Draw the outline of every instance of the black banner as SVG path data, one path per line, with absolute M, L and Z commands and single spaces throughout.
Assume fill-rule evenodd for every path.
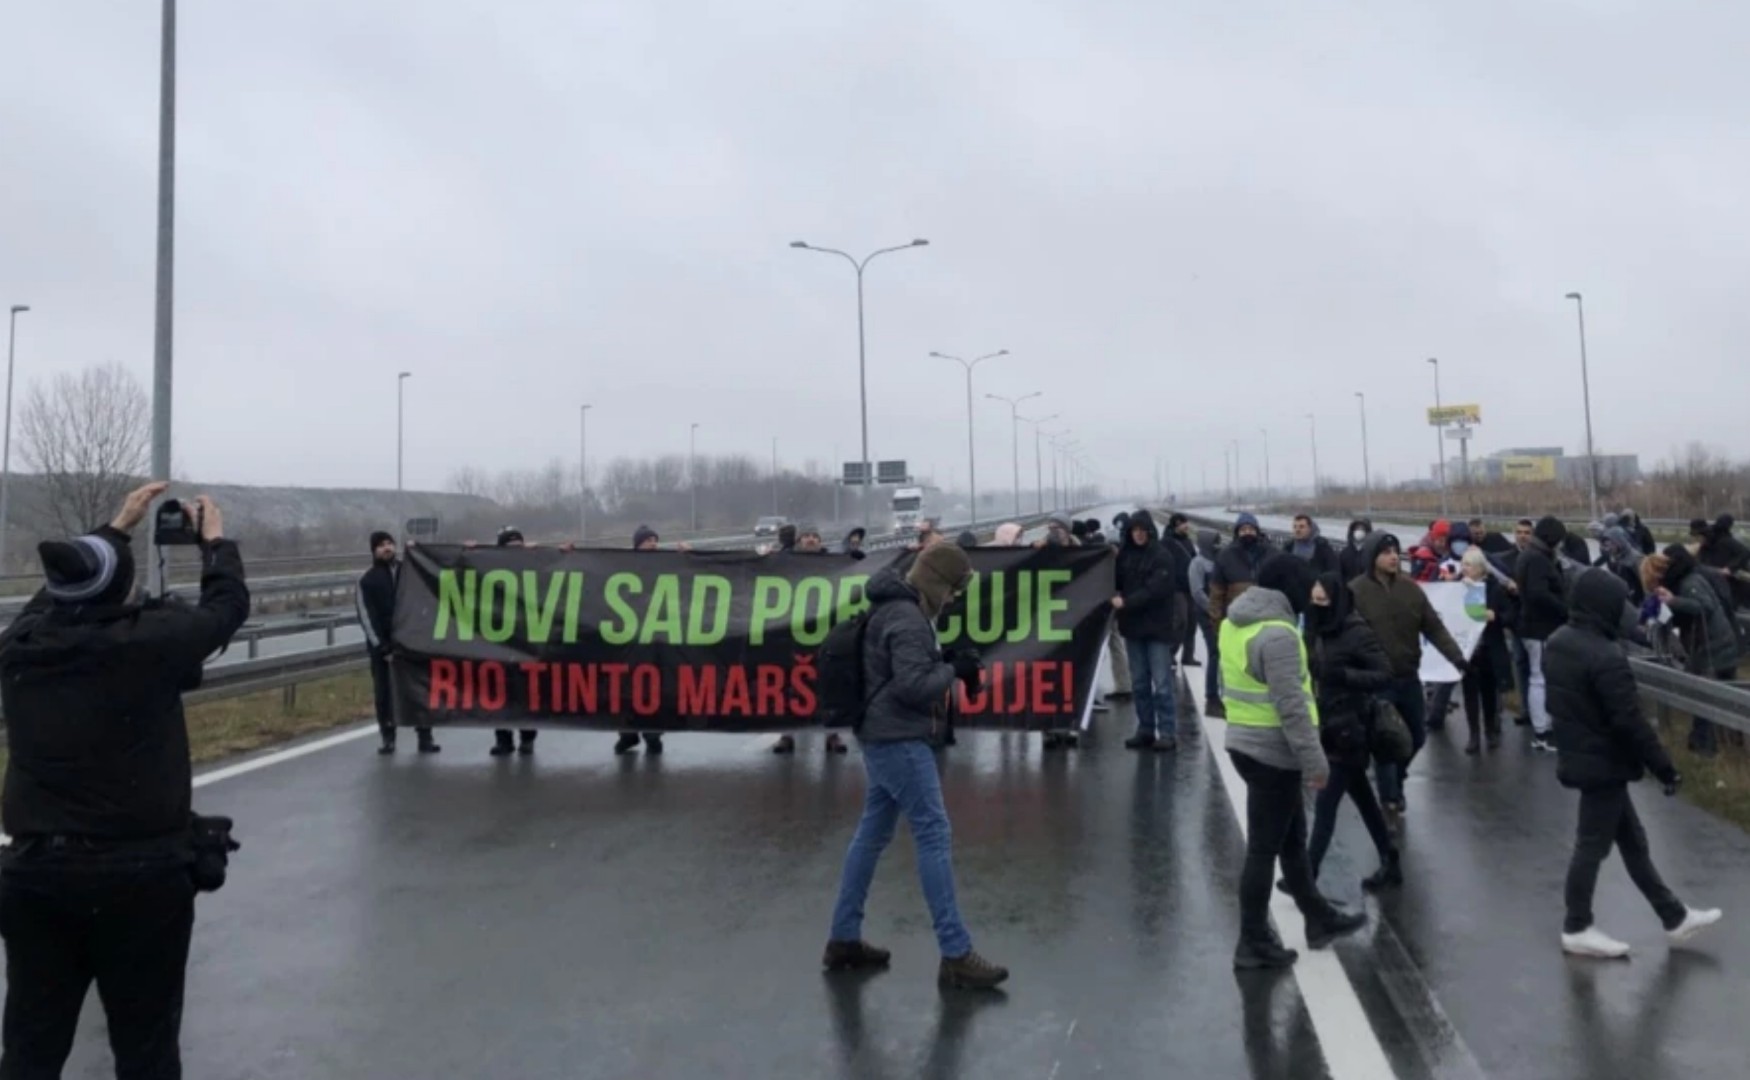
M 833 624 L 866 608 L 864 584 L 907 553 L 881 551 L 861 560 L 835 554 L 475 548 L 424 544 L 410 549 L 399 580 L 394 625 L 397 718 L 403 726 L 449 725 L 754 732 L 810 726 L 816 706 L 814 653 Z M 1075 727 L 1085 712 L 1111 615 L 1113 560 L 1110 549 L 986 548 L 968 552 L 975 573 L 964 600 L 937 622 L 943 646 L 979 648 L 987 666 L 984 689 L 959 696 L 960 722 L 969 726 L 1042 729 Z

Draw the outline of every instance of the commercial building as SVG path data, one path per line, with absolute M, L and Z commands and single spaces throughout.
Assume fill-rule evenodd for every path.
M 1558 483 L 1574 486 L 1586 486 L 1588 477 L 1586 455 L 1567 456 L 1561 447 L 1523 447 L 1503 449 L 1470 462 L 1470 481 L 1479 485 L 1506 482 L 1535 483 Z M 1597 475 L 1601 484 L 1614 485 L 1638 481 L 1642 477 L 1638 454 L 1596 454 Z M 1447 463 L 1448 476 L 1456 479 L 1463 476 L 1463 465 L 1457 458 Z

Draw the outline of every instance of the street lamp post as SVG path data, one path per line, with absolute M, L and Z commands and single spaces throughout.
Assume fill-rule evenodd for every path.
M 587 413 L 593 407 L 589 404 L 581 404 L 580 409 L 580 520 L 579 541 L 580 545 L 587 541 L 587 509 L 588 495 L 587 472 Z
M 800 240 L 791 242 L 791 248 L 837 255 L 849 261 L 856 272 L 859 346 L 859 380 L 860 392 L 863 525 L 867 530 L 871 524 L 871 510 L 869 492 L 873 480 L 868 441 L 868 420 L 866 374 L 866 345 L 864 303 L 864 271 L 869 262 L 880 255 L 928 245 L 929 240 L 920 238 L 903 245 L 875 250 L 860 261 L 842 250 L 814 246 Z
M 1598 494 L 1596 460 L 1593 439 L 1592 418 L 1590 408 L 1589 379 L 1582 294 L 1576 291 L 1566 294 L 1566 298 L 1575 301 L 1577 311 L 1586 430 L 1590 508 L 1592 521 L 1600 520 L 1600 507 Z
M 1428 358 L 1427 363 L 1433 366 L 1436 400 L 1436 417 L 1442 421 L 1434 425 L 1436 431 L 1438 476 L 1441 500 L 1441 513 L 1443 518 L 1449 516 L 1447 479 L 1444 452 L 1444 418 L 1440 416 L 1442 406 L 1440 389 L 1439 362 L 1438 358 Z
M 954 360 L 964 366 L 966 379 L 967 429 L 969 483 L 971 506 L 972 526 L 976 528 L 978 511 L 975 464 L 974 421 L 972 378 L 973 369 L 979 364 L 987 360 L 1008 355 L 1008 350 L 1003 349 L 996 352 L 977 357 L 969 361 L 963 358 L 939 352 L 931 352 L 932 357 Z
M 1364 392 L 1354 392 L 1359 404 L 1363 448 L 1365 508 L 1368 515 L 1372 515 L 1371 493 L 1371 483 L 1369 457 L 1367 425 L 1367 417 Z
M 161 18 L 160 84 L 155 273 L 155 304 L 151 455 L 152 479 L 169 480 L 172 469 L 172 418 L 175 167 L 176 0 L 163 0 Z M 152 558 L 148 562 L 148 590 L 154 593 L 163 593 L 162 562 Z M 154 532 L 157 514 L 151 514 Z
M 6 562 L 6 535 L 9 522 L 10 444 L 17 316 L 30 310 L 29 306 L 15 304 L 10 307 L 9 324 L 4 436 L 4 449 L 0 453 L 0 573 L 4 573 Z
M 700 426 L 697 421 L 690 424 L 689 437 L 689 446 L 688 465 L 690 499 L 691 503 L 691 531 L 696 535 L 699 529 L 697 494 L 696 441 L 696 433 Z
M 404 487 L 404 391 L 405 381 L 411 376 L 411 372 L 402 371 L 398 373 L 397 388 L 397 492 L 403 491 Z
M 1260 431 L 1263 442 L 1264 472 L 1264 499 L 1267 503 L 1271 497 L 1272 487 L 1270 473 L 1270 464 L 1268 434 L 1267 429 L 1260 427 Z
M 1059 418 L 1061 414 L 1052 414 L 1046 417 L 1034 418 L 1020 418 L 1035 427 L 1036 490 L 1037 512 L 1043 515 L 1044 509 L 1042 460 L 1041 453 L 1041 430 L 1043 425 L 1048 422 Z
M 1310 439 L 1312 456 L 1311 460 L 1313 472 L 1312 497 L 1315 508 L 1317 507 L 1320 493 L 1317 440 L 1316 431 L 1316 416 L 1310 412 L 1306 417 L 1309 422 Z
M 772 512 L 775 517 L 779 513 L 779 478 L 777 450 L 778 439 L 775 435 L 772 439 Z
M 1018 432 L 1020 420 L 1018 409 L 1019 404 L 1036 397 L 1042 396 L 1042 392 L 1034 392 L 1017 398 L 1011 398 L 999 395 L 987 394 L 987 398 L 1009 404 L 1011 408 L 1012 424 L 1013 478 L 1014 483 L 1015 513 L 1018 518 L 1022 513 L 1019 473 L 1019 453 Z
M 1244 502 L 1243 485 L 1243 474 L 1241 470 L 1240 447 L 1239 439 L 1231 440 L 1233 460 L 1233 481 L 1235 489 L 1235 495 L 1237 502 Z

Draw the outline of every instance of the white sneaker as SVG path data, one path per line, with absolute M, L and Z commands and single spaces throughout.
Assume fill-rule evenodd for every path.
M 1630 946 L 1607 935 L 1593 926 L 1579 933 L 1562 935 L 1562 945 L 1564 952 L 1578 956 L 1610 959 L 1627 957 L 1630 952 Z
M 1701 931 L 1720 921 L 1722 914 L 1721 909 L 1687 909 L 1684 921 L 1677 927 L 1667 932 L 1669 939 L 1673 944 L 1685 942 Z

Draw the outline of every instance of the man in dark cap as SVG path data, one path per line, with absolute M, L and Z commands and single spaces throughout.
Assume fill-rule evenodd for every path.
M 532 755 L 538 733 L 536 729 L 521 729 L 517 731 L 518 741 L 514 742 L 511 729 L 494 729 L 495 741 L 490 753 L 493 757 L 506 756 L 514 752 L 526 755 Z M 506 526 L 497 534 L 496 546 L 502 548 L 519 548 L 527 546 L 522 532 L 518 528 Z
M 205 660 L 228 643 L 250 613 L 250 598 L 237 545 L 224 538 L 222 514 L 206 496 L 196 500 L 202 575 L 198 602 L 136 598 L 129 534 L 168 485 L 154 482 L 131 493 L 110 524 L 85 536 L 38 546 L 47 584 L 0 638 L 0 689 L 10 752 L 5 779 L 2 824 L 12 841 L 0 857 L 0 936 L 4 937 L 7 966 L 0 1077 L 61 1077 L 89 987 L 96 982 L 118 1077 L 181 1077 L 179 1038 L 195 898 L 191 762 L 181 694 L 198 685 Z
M 849 555 L 854 559 L 861 559 L 866 557 L 866 553 L 863 549 L 867 533 L 863 527 L 859 526 L 852 528 L 845 536 L 842 546 L 842 552 Z
M 373 563 L 359 581 L 355 594 L 356 611 L 365 636 L 373 684 L 375 710 L 381 736 L 379 754 L 392 754 L 396 748 L 396 726 L 393 710 L 393 684 L 389 661 L 394 651 L 393 625 L 397 583 L 401 566 L 393 534 L 378 530 L 369 536 Z M 419 753 L 436 753 L 442 748 L 433 740 L 431 727 L 416 728 Z

